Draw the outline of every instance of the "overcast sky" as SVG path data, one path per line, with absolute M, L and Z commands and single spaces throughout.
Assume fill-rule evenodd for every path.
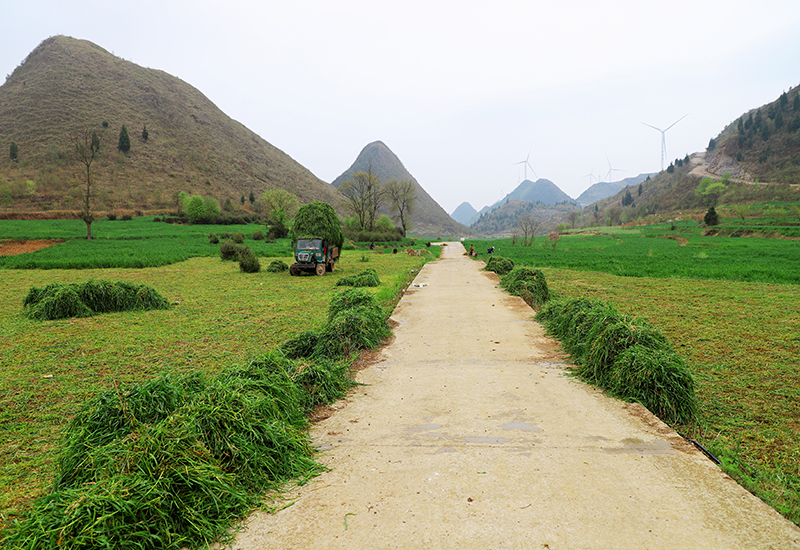
M 141 0 L 115 3 L 62 0 L 26 0 L 6 4 L 0 17 L 0 74 L 7 75 L 43 40 L 57 33 L 88 40 L 129 61 L 168 72 L 199 89 L 221 109 L 329 183 L 349 167 L 366 144 L 379 139 L 395 152 L 413 176 L 449 213 L 465 200 L 478 209 L 509 194 L 526 176 L 518 162 L 528 157 L 537 177 L 550 179 L 574 199 L 591 184 L 590 172 L 604 180 L 612 163 L 611 181 L 661 169 L 661 133 L 642 124 L 665 128 L 689 114 L 666 133 L 668 161 L 706 148 L 709 139 L 744 112 L 771 101 L 800 82 L 800 0 L 682 0 L 436 1 L 289 0 L 269 1 Z

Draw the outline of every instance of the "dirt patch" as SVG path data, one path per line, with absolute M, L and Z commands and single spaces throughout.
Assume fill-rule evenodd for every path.
M 30 253 L 40 249 L 62 243 L 64 241 L 56 240 L 27 240 L 25 241 L 4 241 L 0 242 L 0 255 L 16 255 L 26 253 Z

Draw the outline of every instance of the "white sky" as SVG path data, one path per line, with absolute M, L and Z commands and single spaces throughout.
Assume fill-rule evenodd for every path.
M 574 198 L 590 185 L 589 171 L 605 177 L 611 161 L 615 180 L 661 169 L 661 135 L 641 122 L 662 128 L 689 114 L 667 133 L 667 161 L 705 148 L 709 139 L 744 112 L 773 100 L 800 81 L 800 0 L 625 0 L 469 1 L 289 0 L 273 1 L 142 0 L 116 3 L 63 0 L 30 0 L 9 3 L 0 14 L 0 75 L 9 74 L 42 40 L 57 33 L 88 40 L 129 61 L 168 72 L 196 87 L 225 112 L 329 182 L 349 167 L 365 144 L 380 139 L 395 152 L 418 181 L 449 213 L 466 200 L 477 209 L 501 199 L 523 180 L 522 168 L 513 164 L 528 156 L 537 176 L 549 179 Z

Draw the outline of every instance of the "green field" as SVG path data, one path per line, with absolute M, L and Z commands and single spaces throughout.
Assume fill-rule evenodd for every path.
M 27 509 L 32 498 L 43 494 L 50 483 L 60 432 L 85 399 L 116 386 L 122 387 L 169 373 L 179 374 L 199 370 L 212 376 L 228 366 L 239 365 L 275 347 L 297 333 L 321 328 L 325 324 L 329 300 L 343 288 L 334 286 L 340 276 L 353 275 L 370 266 L 378 272 L 382 285 L 374 290 L 384 306 L 393 306 L 398 298 L 398 288 L 407 283 L 427 258 L 360 251 L 344 251 L 334 275 L 290 277 L 288 272 L 243 274 L 235 262 L 223 262 L 217 257 L 197 257 L 160 267 L 143 269 L 2 269 L 4 283 L 0 289 L 0 315 L 2 330 L 2 350 L 0 357 L 0 517 L 6 521 Z M 41 322 L 23 316 L 22 300 L 32 286 L 85 281 L 95 279 L 149 284 L 175 304 L 171 310 L 106 314 L 88 318 Z M 186 242 L 183 253 L 197 241 L 207 242 L 208 227 L 184 228 L 196 233 L 173 237 Z M 63 234 L 41 231 L 36 238 L 63 238 Z M 143 227 L 163 227 L 151 221 Z M 158 243 L 160 238 L 136 241 Z M 44 222 L 23 222 L 36 226 Z
M 646 320 L 660 330 L 689 366 L 696 380 L 699 412 L 695 425 L 676 428 L 701 442 L 722 460 L 725 471 L 792 521 L 800 525 L 800 303 L 800 242 L 780 239 L 704 237 L 684 224 L 671 232 L 669 225 L 655 228 L 615 229 L 611 235 L 562 235 L 554 251 L 547 237 L 539 237 L 532 247 L 513 246 L 509 240 L 468 241 L 485 260 L 487 247 L 496 246 L 497 253 L 520 264 L 538 266 L 546 274 L 551 292 L 561 296 L 595 298 L 609 302 L 622 312 Z

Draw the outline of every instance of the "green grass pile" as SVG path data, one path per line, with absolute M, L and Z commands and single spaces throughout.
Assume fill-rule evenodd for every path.
M 660 332 L 645 322 L 624 315 L 599 300 L 580 299 L 550 301 L 536 318 L 546 326 L 548 332 L 560 340 L 563 347 L 578 365 L 575 372 L 581 378 L 604 389 L 621 398 L 639 402 L 665 421 L 674 424 L 688 424 L 693 420 L 696 411 L 695 386 L 689 369 Z
M 245 366 L 227 369 L 210 382 L 197 373 L 181 377 L 168 376 L 137 385 L 125 392 L 110 391 L 86 403 L 64 432 L 58 469 L 51 493 L 36 502 L 30 515 L 10 527 L 3 542 L 4 547 L 40 549 L 137 548 L 141 549 L 203 547 L 218 541 L 229 543 L 234 535 L 230 528 L 260 503 L 264 493 L 290 480 L 306 480 L 323 469 L 313 460 L 313 449 L 308 438 L 306 413 L 316 405 L 342 398 L 354 383 L 347 362 L 320 361 L 309 364 L 291 360 L 277 350 L 255 359 Z
M 484 270 L 494 272 L 501 276 L 503 276 L 511 272 L 514 267 L 514 263 L 512 260 L 498 256 L 492 255 L 486 263 Z
M 376 287 L 381 284 L 377 273 L 373 268 L 368 268 L 355 275 L 342 277 L 337 281 L 336 286 L 367 287 Z
M 170 302 L 149 285 L 124 282 L 112 282 L 101 280 L 93 280 L 83 283 L 64 284 L 55 283 L 42 288 L 32 287 L 22 302 L 28 317 L 39 320 L 51 320 L 91 316 L 104 313 L 128 311 L 138 311 L 170 308 Z
M 267 272 L 274 273 L 279 273 L 287 271 L 289 267 L 286 263 L 281 260 L 272 260 L 266 269 Z
M 500 287 L 514 295 L 522 297 L 531 307 L 539 307 L 546 303 L 550 298 L 549 289 L 544 275 L 540 270 L 525 266 L 517 266 L 501 278 Z

